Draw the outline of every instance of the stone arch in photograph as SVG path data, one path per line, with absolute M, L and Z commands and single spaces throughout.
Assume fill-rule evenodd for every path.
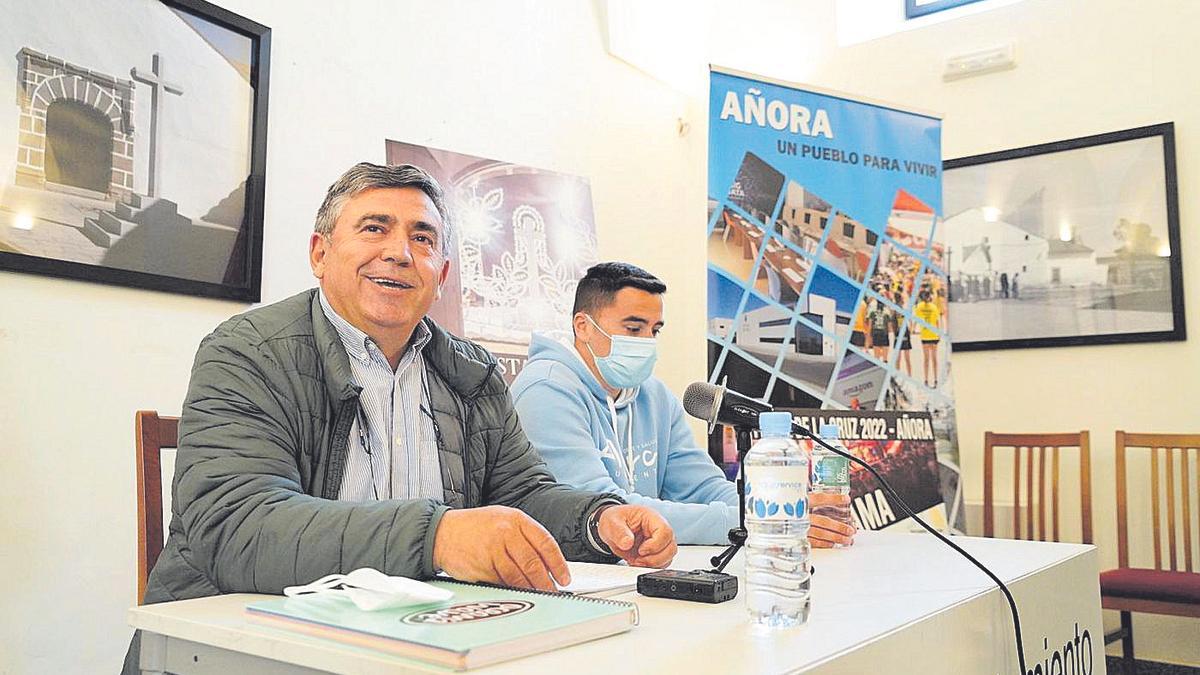
M 18 54 L 19 65 L 20 117 L 16 179 L 18 185 L 86 193 L 108 199 L 122 199 L 133 191 L 133 127 L 132 123 L 133 83 L 81 67 L 24 47 Z
M 113 159 L 111 149 L 106 146 L 112 135 L 113 125 L 111 119 L 106 117 L 97 109 L 74 100 L 59 99 L 50 103 L 46 109 L 45 160 L 45 175 L 48 183 L 58 184 L 105 193 L 109 191 Z

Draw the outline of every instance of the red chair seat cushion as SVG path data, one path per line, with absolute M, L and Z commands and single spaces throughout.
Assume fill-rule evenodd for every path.
M 1183 603 L 1200 604 L 1200 573 L 1195 573 L 1137 568 L 1118 568 L 1100 573 L 1100 586 L 1102 595 L 1138 599 Z

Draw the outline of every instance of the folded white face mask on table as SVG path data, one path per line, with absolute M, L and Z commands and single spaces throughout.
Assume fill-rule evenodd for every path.
M 348 597 L 362 611 L 374 611 L 398 607 L 442 602 L 454 596 L 452 591 L 409 578 L 386 575 L 372 568 L 359 568 L 347 574 L 331 574 L 305 585 L 287 587 L 282 590 L 287 597 L 311 596 L 339 596 Z

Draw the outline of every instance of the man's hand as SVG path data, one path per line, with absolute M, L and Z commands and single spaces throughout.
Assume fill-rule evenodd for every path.
M 674 533 L 664 518 L 651 508 L 634 505 L 615 505 L 604 509 L 600 516 L 597 528 L 599 536 L 614 554 L 634 566 L 664 568 L 672 561 L 677 551 Z
M 808 538 L 811 545 L 816 548 L 829 548 L 839 545 L 848 546 L 852 544 L 856 530 L 853 525 L 841 523 L 826 516 L 818 515 L 812 515 L 810 519 L 810 528 Z M 819 506 L 838 504 L 849 506 L 849 497 L 845 495 L 840 495 L 825 493 L 812 493 L 810 497 L 810 509 Z
M 541 525 L 520 510 L 502 506 L 488 506 L 469 509 L 453 509 L 443 514 L 435 534 L 433 557 L 435 566 L 460 581 L 497 583 L 515 587 L 552 591 L 557 590 L 551 576 L 562 586 L 571 583 L 566 562 L 556 541 Z

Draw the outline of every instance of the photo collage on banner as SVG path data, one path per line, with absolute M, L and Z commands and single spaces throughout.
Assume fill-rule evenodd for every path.
M 597 262 L 595 224 L 589 183 L 585 178 L 423 146 L 388 140 L 386 144 L 388 164 L 413 164 L 429 172 L 443 186 L 453 222 L 450 272 L 441 297 L 430 310 L 430 317 L 452 333 L 480 343 L 497 357 L 506 380 L 510 385 L 527 359 L 531 333 L 536 332 L 557 336 L 570 333 L 570 320 L 576 286 L 588 268 Z
M 714 70 L 711 79 L 707 246 L 709 381 L 783 408 L 807 409 L 928 412 L 933 420 L 939 468 L 927 477 L 948 503 L 956 499 L 958 454 L 953 408 L 944 245 L 938 242 L 941 207 L 940 119 L 933 117 Z M 710 440 L 710 452 L 731 471 L 736 470 L 732 434 L 718 430 Z

